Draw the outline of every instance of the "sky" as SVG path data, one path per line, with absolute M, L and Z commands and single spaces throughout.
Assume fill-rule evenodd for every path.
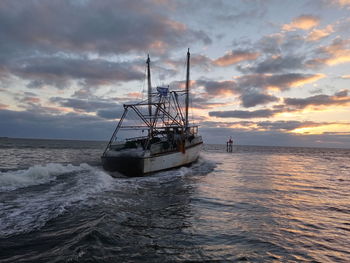
M 235 144 L 246 145 L 296 146 L 317 147 L 335 147 L 350 148 L 350 0 L 260 0 L 190 0 L 150 0 L 126 1 L 54 0 L 1 0 L 0 5 L 0 136 L 10 137 L 93 140 L 108 140 L 122 113 L 122 105 L 144 98 L 147 88 L 145 75 L 146 57 L 150 55 L 153 87 L 164 85 L 176 90 L 184 88 L 186 53 L 189 47 L 191 54 L 191 113 L 206 143 L 225 143 L 231 135 Z

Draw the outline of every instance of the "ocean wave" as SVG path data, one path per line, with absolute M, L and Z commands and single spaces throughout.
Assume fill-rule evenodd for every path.
M 131 177 L 125 180 L 133 182 L 150 181 L 156 181 L 162 183 L 177 177 L 182 177 L 190 175 L 205 175 L 213 171 L 217 164 L 215 161 L 209 160 L 206 156 L 200 155 L 199 159 L 195 162 L 189 166 L 183 166 L 178 168 L 162 171 L 157 172 L 151 175 L 146 176 L 142 177 Z
M 106 191 L 113 187 L 114 179 L 109 175 L 100 169 L 84 164 L 77 166 L 69 165 L 65 166 L 60 164 L 50 164 L 45 166 L 34 166 L 26 170 L 2 174 L 2 183 L 7 183 L 6 190 L 2 194 L 0 198 L 0 237 L 4 237 L 21 233 L 26 233 L 42 227 L 50 220 L 55 218 L 65 212 L 68 208 L 84 204 L 88 204 L 87 200 L 94 202 L 100 192 Z M 7 191 L 10 189 L 18 189 L 14 191 Z M 8 179 L 11 175 L 15 178 Z
M 51 163 L 46 165 L 36 165 L 29 168 L 25 170 L 9 171 L 5 172 L 0 172 L 0 191 L 11 191 L 20 188 L 47 183 L 56 179 L 58 175 L 80 171 L 85 170 L 90 168 L 87 164 L 82 164 L 79 166 L 56 164 L 58 163 Z

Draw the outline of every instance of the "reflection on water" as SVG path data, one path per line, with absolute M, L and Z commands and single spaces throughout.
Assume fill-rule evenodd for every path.
M 197 230 L 201 233 L 205 232 L 208 243 L 220 240 L 221 248 L 232 251 L 232 255 L 241 255 L 244 250 L 243 257 L 253 261 L 258 261 L 262 259 L 269 262 L 273 260 L 291 261 L 346 262 L 350 259 L 350 238 L 348 237 L 350 229 L 350 195 L 348 191 L 350 179 L 350 171 L 342 166 L 343 156 L 337 160 L 337 158 L 326 159 L 322 156 L 301 156 L 286 154 L 236 153 L 237 154 L 216 153 L 215 155 L 207 153 L 213 161 L 213 155 L 218 165 L 213 173 L 203 178 L 197 189 L 198 201 L 196 214 L 201 214 Z
M 191 261 L 244 262 L 350 262 L 350 150 L 238 146 L 233 153 L 226 153 L 224 146 L 206 146 L 201 159 L 193 166 L 159 173 L 143 178 L 112 177 L 96 165 L 102 148 L 96 144 L 65 142 L 61 144 L 56 141 L 46 148 L 42 141 L 28 143 L 21 141 L 20 147 L 13 143 L 2 148 L 0 163 L 0 190 L 0 262 L 187 262 Z M 36 153 L 26 157 L 30 153 Z

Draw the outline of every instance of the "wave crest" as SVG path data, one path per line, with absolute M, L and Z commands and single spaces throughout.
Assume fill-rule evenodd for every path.
M 20 188 L 47 183 L 56 179 L 60 175 L 84 170 L 89 169 L 90 166 L 86 164 L 82 164 L 79 166 L 57 164 L 55 163 L 51 163 L 46 165 L 36 165 L 29 168 L 25 170 L 9 171 L 5 172 L 0 172 L 0 191 L 11 191 Z

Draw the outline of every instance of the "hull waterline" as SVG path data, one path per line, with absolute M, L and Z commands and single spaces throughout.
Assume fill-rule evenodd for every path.
M 110 171 L 117 171 L 125 175 L 130 176 L 141 176 L 146 175 L 151 173 L 174 168 L 182 166 L 189 165 L 197 160 L 203 143 L 199 143 L 190 147 L 186 149 L 184 153 L 178 151 L 170 152 L 152 156 L 132 156 L 128 155 L 108 156 L 101 156 L 103 167 L 104 169 Z

